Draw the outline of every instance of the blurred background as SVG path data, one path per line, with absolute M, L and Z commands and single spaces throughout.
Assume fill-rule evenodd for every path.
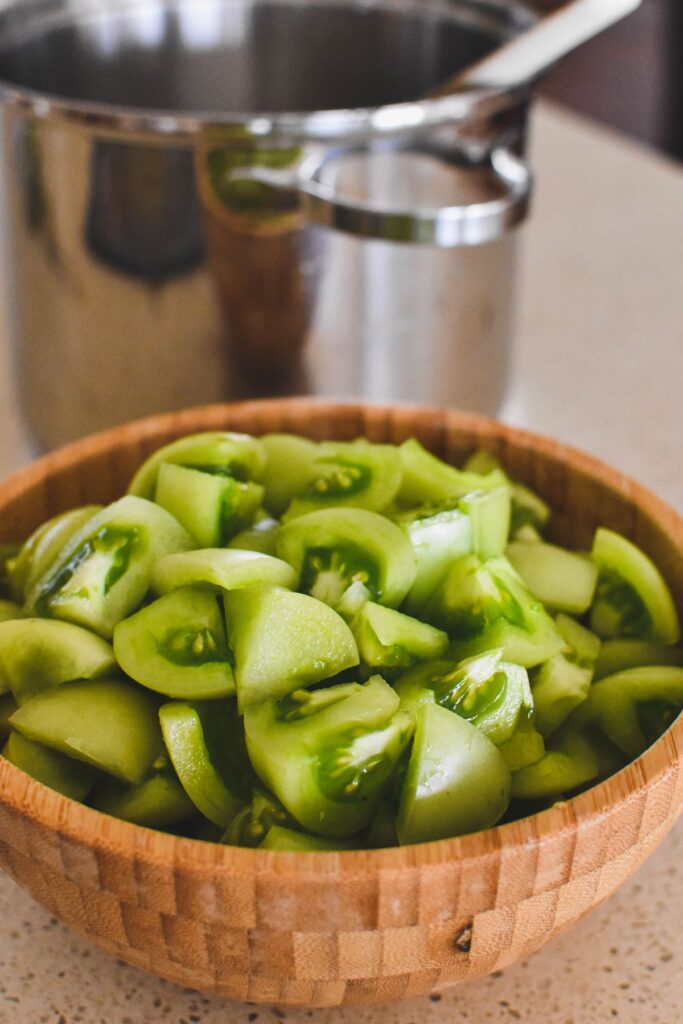
M 643 0 L 641 7 L 633 14 L 565 59 L 541 88 L 541 94 L 559 101 L 580 112 L 638 138 L 677 159 L 683 160 L 683 0 Z M 558 5 L 557 0 L 535 0 L 535 6 L 541 10 L 551 10 Z

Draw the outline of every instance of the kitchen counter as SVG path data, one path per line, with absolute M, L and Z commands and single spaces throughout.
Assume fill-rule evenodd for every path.
M 638 479 L 683 512 L 683 475 L 680 455 L 683 439 L 683 171 L 638 146 L 545 104 L 535 111 L 534 163 L 539 181 L 534 214 L 524 233 L 517 339 L 509 395 L 501 416 L 508 422 L 554 436 L 599 456 Z M 619 1024 L 678 1024 L 683 1004 L 683 928 L 683 821 L 635 877 L 590 917 L 530 958 L 492 976 L 437 996 L 379 1008 L 311 1011 L 250 1006 L 206 997 L 144 975 L 114 960 L 63 929 L 5 876 L 0 877 L 0 1024 L 191 1024 L 224 1024 L 226 1020 L 256 1024 L 279 1020 L 302 1024 L 312 1018 L 320 1024 L 443 1024 L 523 1021 L 527 1024 L 590 1024 L 615 1020 Z M 33 455 L 13 398 L 5 331 L 0 333 L 0 477 L 26 462 Z

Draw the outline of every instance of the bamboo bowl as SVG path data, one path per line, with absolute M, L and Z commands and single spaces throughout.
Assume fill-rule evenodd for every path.
M 180 839 L 120 822 L 59 796 L 0 759 L 0 864 L 53 915 L 121 960 L 187 986 L 253 1002 L 319 1006 L 380 1002 L 416 996 L 486 974 L 536 950 L 553 935 L 576 922 L 617 889 L 661 842 L 683 808 L 683 717 L 661 739 L 625 770 L 579 797 L 530 818 L 457 839 L 382 851 L 304 854 L 245 850 Z M 70 506 L 118 497 L 140 461 L 153 449 L 183 433 L 220 427 L 258 433 L 284 429 L 317 438 L 349 439 L 359 435 L 394 443 L 414 434 L 440 456 L 457 463 L 479 445 L 501 456 L 509 470 L 540 492 L 555 508 L 555 533 L 567 543 L 587 546 L 598 523 L 620 530 L 644 548 L 662 568 L 679 604 L 683 604 L 683 520 L 649 493 L 593 459 L 555 443 L 487 420 L 451 412 L 405 407 L 384 408 L 296 399 L 213 407 L 151 418 L 81 441 L 44 458 L 0 486 L 0 541 L 24 536 L 41 521 Z

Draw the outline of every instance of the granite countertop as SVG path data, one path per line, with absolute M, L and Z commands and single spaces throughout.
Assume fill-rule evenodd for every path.
M 510 392 L 501 416 L 508 422 L 552 435 L 607 460 L 683 511 L 683 476 L 680 456 L 683 434 L 683 172 L 632 143 L 543 104 L 535 112 L 533 160 L 539 180 L 534 217 L 524 230 L 518 333 Z M 683 884 L 683 821 L 627 885 L 585 920 L 526 961 L 440 996 L 377 1008 L 312 1011 L 251 1006 L 202 996 L 150 977 L 111 959 L 84 940 L 72 936 L 6 877 L 0 875 L 0 1024 L 155 1024 L 217 1024 L 226 1020 L 256 1024 L 283 1019 L 300 1024 L 312 1018 L 320 1024 L 502 1022 L 522 1020 L 527 1024 L 581 1024 L 614 1021 L 624 1024 L 678 1024 L 683 1004 L 683 931 L 680 926 Z M 5 332 L 0 332 L 0 476 L 28 461 L 32 452 L 13 399 Z

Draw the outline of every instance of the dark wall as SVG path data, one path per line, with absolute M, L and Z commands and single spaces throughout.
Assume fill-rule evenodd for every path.
M 683 159 L 683 0 L 643 0 L 641 7 L 631 15 L 565 59 L 542 86 L 542 93 L 586 114 L 628 133 L 664 151 Z M 536 6 L 550 8 L 559 6 L 551 0 L 537 0 Z

